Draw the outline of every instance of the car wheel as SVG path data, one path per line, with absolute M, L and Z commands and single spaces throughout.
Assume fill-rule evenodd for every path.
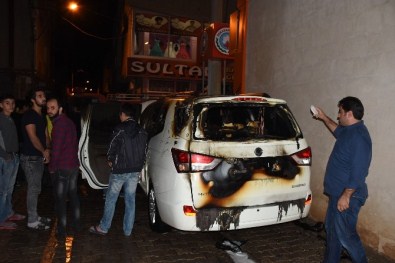
M 154 189 L 151 185 L 150 187 L 148 197 L 148 210 L 149 224 L 151 229 L 156 232 L 161 233 L 169 231 L 170 227 L 162 221 L 160 216 L 159 213 L 156 201 L 155 193 Z

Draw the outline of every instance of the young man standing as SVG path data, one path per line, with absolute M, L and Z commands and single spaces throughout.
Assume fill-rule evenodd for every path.
M 72 224 L 73 232 L 78 232 L 80 228 L 80 204 L 78 194 L 77 184 L 79 164 L 78 157 L 78 146 L 77 131 L 75 125 L 72 120 L 65 115 L 58 99 L 53 98 L 48 100 L 47 105 L 47 113 L 51 120 L 53 125 L 52 132 L 52 143 L 51 160 L 48 168 L 53 178 L 53 183 L 58 221 L 57 226 L 57 236 L 60 238 L 66 238 L 66 225 L 67 211 L 66 200 L 69 196 L 71 205 L 72 217 Z
M 19 158 L 18 154 L 19 148 L 18 143 L 17 130 L 14 122 L 11 116 L 15 108 L 15 100 L 13 96 L 9 94 L 0 97 L 0 110 L 1 108 L 0 117 L 0 230 L 12 230 L 16 229 L 17 225 L 11 221 L 23 220 L 26 216 L 17 214 L 13 211 L 12 204 L 12 196 L 19 164 Z
M 23 143 L 21 153 L 21 159 L 22 167 L 24 171 L 27 183 L 27 197 L 28 229 L 45 230 L 49 229 L 50 219 L 45 217 L 40 217 L 37 212 L 38 197 L 41 192 L 42 177 L 44 170 L 44 164 L 49 162 L 50 158 L 49 142 L 49 138 L 47 133 L 45 116 L 42 112 L 43 108 L 46 104 L 46 97 L 42 88 L 36 88 L 29 91 L 28 98 L 31 103 L 31 109 L 24 113 L 21 122 L 22 127 Z
M 104 210 L 104 214 L 99 225 L 91 226 L 89 230 L 91 233 L 105 235 L 110 228 L 116 203 L 121 189 L 124 188 L 125 212 L 123 222 L 123 230 L 125 236 L 130 236 L 132 231 L 135 217 L 135 199 L 136 189 L 139 179 L 139 175 L 143 166 L 145 158 L 145 154 L 146 140 L 140 142 L 141 147 L 136 147 L 133 142 L 133 138 L 140 138 L 139 133 L 146 135 L 146 133 L 132 117 L 134 111 L 132 105 L 126 103 L 121 105 L 120 112 L 120 118 L 121 122 L 114 130 L 112 135 L 107 157 L 108 163 L 112 170 L 109 181 Z
M 368 196 L 368 189 L 365 181 L 367 176 L 372 156 L 372 142 L 367 128 L 364 124 L 362 118 L 364 114 L 364 108 L 360 100 L 354 97 L 346 97 L 338 102 L 338 123 L 329 118 L 321 109 L 317 108 L 317 113 L 314 118 L 321 119 L 328 129 L 332 132 L 336 139 L 336 141 L 328 162 L 324 180 L 324 193 L 329 197 L 329 201 L 326 215 L 325 224 L 327 240 L 324 263 L 335 263 L 340 262 L 342 249 L 346 249 L 352 259 L 353 262 L 363 263 L 367 262 L 365 251 L 356 229 L 358 216 L 360 209 L 364 204 Z

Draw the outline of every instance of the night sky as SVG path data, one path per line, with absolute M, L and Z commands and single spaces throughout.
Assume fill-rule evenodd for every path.
M 74 86 L 82 85 L 81 82 L 89 79 L 92 87 L 96 88 L 102 85 L 103 69 L 105 65 L 111 65 L 112 50 L 114 35 L 116 22 L 114 16 L 116 12 L 116 0 L 82 0 L 78 1 L 80 7 L 78 11 L 73 13 L 66 9 L 66 1 L 59 1 L 60 15 L 56 18 L 53 42 L 53 51 L 55 83 L 56 87 L 61 89 L 71 85 L 71 76 L 73 71 L 74 79 Z

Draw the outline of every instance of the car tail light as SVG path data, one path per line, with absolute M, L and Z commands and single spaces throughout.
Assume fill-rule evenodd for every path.
M 297 164 L 302 165 L 311 165 L 312 153 L 311 148 L 309 147 L 292 155 L 291 156 Z
M 312 195 L 310 194 L 306 197 L 305 202 L 305 206 L 310 205 L 311 205 L 312 201 Z
M 196 216 L 196 210 L 191 206 L 184 205 L 183 207 L 183 211 L 186 216 Z
M 214 169 L 222 160 L 211 156 L 188 152 L 173 148 L 172 151 L 173 160 L 176 168 L 178 172 L 191 172 L 206 171 Z

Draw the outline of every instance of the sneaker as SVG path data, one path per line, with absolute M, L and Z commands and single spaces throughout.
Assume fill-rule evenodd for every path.
M 26 217 L 25 215 L 21 215 L 21 214 L 14 213 L 13 215 L 7 218 L 7 221 L 20 221 L 25 219 Z
M 39 215 L 38 220 L 39 222 L 43 224 L 48 225 L 51 223 L 51 219 L 46 217 L 40 217 Z
M 29 222 L 27 226 L 29 229 L 36 230 L 44 230 L 42 231 L 49 230 L 50 228 L 50 226 L 39 221 L 35 221 L 37 222 L 30 223 Z
M 0 223 L 0 230 L 14 230 L 18 227 L 17 226 L 15 223 L 11 222 L 4 222 Z

